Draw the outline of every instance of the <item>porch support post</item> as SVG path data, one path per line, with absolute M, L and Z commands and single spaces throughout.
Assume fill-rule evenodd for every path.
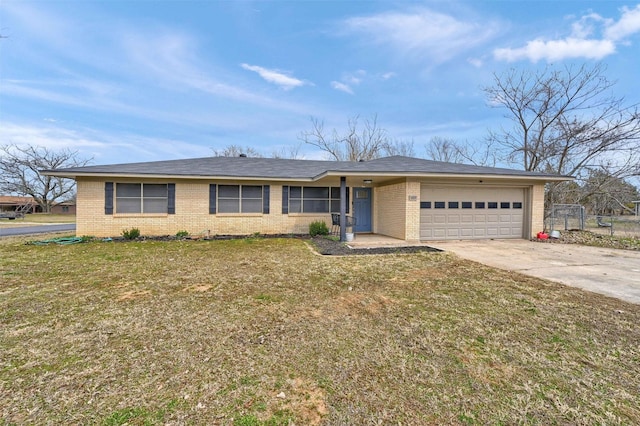
M 341 177 L 340 180 L 340 241 L 342 242 L 346 241 L 346 197 L 346 177 Z

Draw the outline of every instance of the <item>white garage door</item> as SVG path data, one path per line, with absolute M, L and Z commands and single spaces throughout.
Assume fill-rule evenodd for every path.
M 523 238 L 524 206 L 524 188 L 484 187 L 440 187 L 423 184 L 421 188 L 420 210 L 421 214 L 420 234 L 422 240 L 473 239 L 490 239 Z

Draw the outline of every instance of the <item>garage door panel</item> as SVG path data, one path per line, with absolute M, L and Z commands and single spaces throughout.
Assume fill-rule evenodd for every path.
M 460 231 L 460 237 L 465 238 L 469 237 L 473 237 L 475 235 L 474 232 L 474 228 L 461 228 Z
M 421 190 L 421 201 L 428 201 L 431 208 L 422 208 L 420 212 L 420 231 L 421 239 L 433 240 L 444 239 L 521 238 L 522 238 L 524 215 L 524 189 L 520 188 L 498 187 L 485 188 L 467 187 L 439 187 L 423 184 Z
M 452 214 L 454 215 L 447 216 L 447 223 L 450 224 L 459 225 L 461 221 L 460 220 L 460 216 L 456 214 Z
M 474 222 L 474 220 L 473 215 L 468 215 L 466 214 L 461 216 L 461 223 L 466 224 L 473 224 Z
M 444 215 L 435 215 L 434 214 L 432 223 L 435 224 L 445 224 L 447 221 L 447 217 Z

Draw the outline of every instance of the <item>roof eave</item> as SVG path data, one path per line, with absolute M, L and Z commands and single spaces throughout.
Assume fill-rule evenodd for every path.
M 502 180 L 515 179 L 541 181 L 545 182 L 558 181 L 570 181 L 576 179 L 572 176 L 550 175 L 502 174 L 484 174 L 478 173 L 474 174 L 456 173 L 449 173 L 443 172 L 435 173 L 413 172 L 355 172 L 333 171 L 329 171 L 315 177 L 314 180 L 318 180 L 324 177 L 332 176 L 359 177 L 374 177 L 397 178 L 409 177 L 424 178 L 442 178 L 442 177 L 462 179 L 500 179 Z
M 45 175 L 72 179 L 83 178 L 93 178 L 132 179 L 161 179 L 165 180 L 170 179 L 210 180 L 229 180 L 252 181 L 284 181 L 288 182 L 313 181 L 313 178 L 305 177 L 270 177 L 248 176 L 203 175 L 158 174 L 132 173 L 104 173 L 96 172 L 74 173 L 50 171 L 40 171 Z

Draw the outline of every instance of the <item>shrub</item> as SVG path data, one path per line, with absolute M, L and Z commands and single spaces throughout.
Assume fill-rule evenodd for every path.
M 314 237 L 318 235 L 327 235 L 329 234 L 329 230 L 325 222 L 323 221 L 313 221 L 309 226 L 309 232 L 310 236 Z
M 126 229 L 122 231 L 122 235 L 125 239 L 130 240 L 137 239 L 140 235 L 140 230 L 137 228 L 131 228 L 130 230 Z
M 180 230 L 176 233 L 176 237 L 179 238 L 184 238 L 188 236 L 189 234 L 189 232 L 185 230 Z

